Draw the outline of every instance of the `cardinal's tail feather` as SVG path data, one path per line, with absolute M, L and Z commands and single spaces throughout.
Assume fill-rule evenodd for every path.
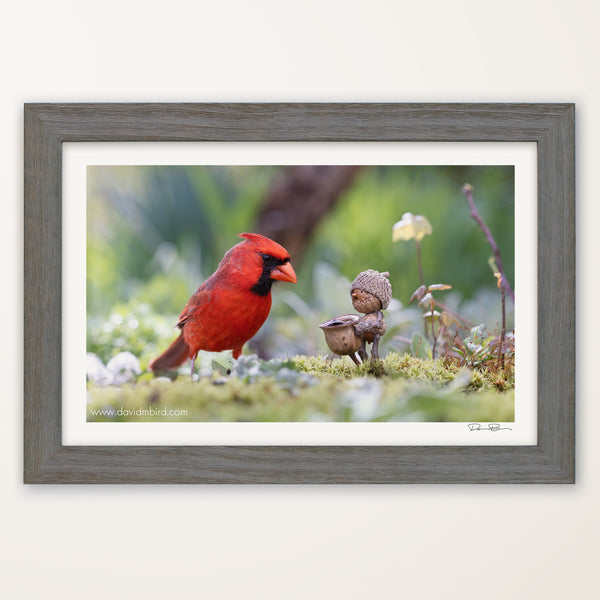
M 148 369 L 152 371 L 158 371 L 174 369 L 183 363 L 189 356 L 190 349 L 184 340 L 182 333 L 161 355 L 151 361 L 148 366 Z

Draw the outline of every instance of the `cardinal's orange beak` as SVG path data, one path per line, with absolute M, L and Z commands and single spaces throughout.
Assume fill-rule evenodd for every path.
M 288 282 L 295 283 L 297 282 L 297 278 L 293 268 L 290 262 L 288 262 L 278 266 L 271 271 L 270 278 L 276 280 Z

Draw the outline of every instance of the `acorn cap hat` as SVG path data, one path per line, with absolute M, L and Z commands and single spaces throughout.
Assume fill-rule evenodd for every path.
M 392 297 L 391 284 L 387 278 L 389 275 L 387 272 L 383 273 L 370 269 L 358 274 L 351 285 L 351 291 L 355 289 L 361 289 L 372 294 L 380 300 L 382 309 L 385 310 L 388 306 Z

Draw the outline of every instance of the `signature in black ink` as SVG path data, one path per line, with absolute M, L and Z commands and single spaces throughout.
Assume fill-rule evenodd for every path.
M 488 425 L 482 425 L 478 423 L 470 423 L 468 425 L 469 431 L 490 431 L 494 432 L 502 430 L 513 430 L 509 427 L 502 427 L 497 423 L 492 423 Z

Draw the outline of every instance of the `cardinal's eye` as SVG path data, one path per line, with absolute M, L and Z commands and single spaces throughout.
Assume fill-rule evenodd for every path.
M 263 263 L 265 266 L 273 268 L 277 266 L 282 265 L 290 261 L 289 256 L 284 259 L 280 259 L 273 256 L 265 253 L 261 253 L 260 255 L 263 259 Z

